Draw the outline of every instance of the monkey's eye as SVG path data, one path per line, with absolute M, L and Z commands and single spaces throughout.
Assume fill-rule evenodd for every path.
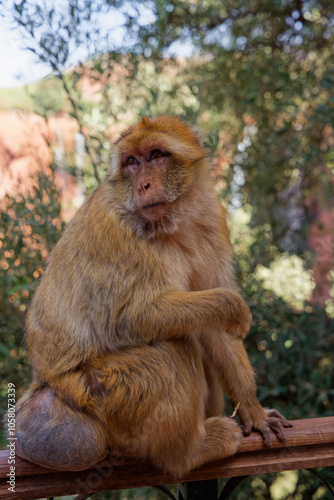
M 149 160 L 152 161 L 150 160 L 156 159 L 165 155 L 160 150 L 156 149 L 151 151 Z
M 132 165 L 136 164 L 137 161 L 135 157 L 133 156 L 131 156 L 127 158 L 126 163 L 128 165 Z

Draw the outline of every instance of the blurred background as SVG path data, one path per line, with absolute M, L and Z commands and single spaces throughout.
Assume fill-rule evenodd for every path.
M 9 0 L 0 4 L 0 380 L 1 411 L 6 410 L 8 382 L 16 385 L 17 399 L 29 382 L 30 370 L 23 340 L 25 312 L 45 267 L 47 256 L 67 222 L 108 171 L 111 144 L 122 130 L 142 116 L 173 113 L 200 127 L 212 154 L 212 173 L 222 202 L 230 212 L 230 227 L 239 282 L 255 320 L 245 344 L 257 373 L 259 399 L 264 406 L 278 408 L 289 419 L 334 415 L 334 60 L 334 4 L 332 0 L 150 0 L 144 1 L 104 0 Z M 330 499 L 322 482 L 305 471 L 252 477 L 231 497 L 241 499 Z M 93 499 L 162 499 L 164 494 L 148 489 L 96 494 Z M 321 472 L 333 485 L 333 467 Z

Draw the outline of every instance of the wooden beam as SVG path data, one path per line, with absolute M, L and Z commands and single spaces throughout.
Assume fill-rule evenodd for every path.
M 75 472 L 52 471 L 35 465 L 15 456 L 15 492 L 8 491 L 9 467 L 8 461 L 9 451 L 0 451 L 0 498 L 14 500 L 19 499 L 34 500 L 50 496 L 57 496 L 79 494 L 87 494 L 99 491 L 114 490 L 201 480 L 249 475 L 334 465 L 334 416 L 313 419 L 299 420 L 292 421 L 293 427 L 286 430 L 287 443 L 283 444 L 273 435 L 273 446 L 269 449 L 264 446 L 261 436 L 255 432 L 242 440 L 240 448 L 236 455 L 230 458 L 209 463 L 181 478 L 176 479 L 158 470 L 149 463 L 121 457 L 112 457 L 99 463 L 94 467 L 85 471 Z

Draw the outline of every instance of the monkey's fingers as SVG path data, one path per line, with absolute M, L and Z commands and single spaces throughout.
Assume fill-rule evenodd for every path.
M 246 421 L 241 427 L 242 431 L 244 436 L 249 436 L 251 433 L 253 429 L 253 425 L 250 421 Z
M 271 432 L 270 427 L 267 422 L 260 427 L 256 427 L 254 426 L 250 423 L 244 424 L 246 425 L 241 426 L 243 434 L 246 438 L 252 431 L 252 430 L 260 432 L 262 436 L 265 446 L 269 448 L 272 446 L 271 439 Z
M 243 339 L 245 338 L 249 331 L 252 323 L 252 318 L 250 310 L 241 298 L 235 294 L 238 299 L 238 302 L 235 298 L 235 303 L 239 306 L 238 314 L 234 317 L 232 322 L 228 325 L 227 330 L 230 334 L 236 337 Z
M 266 410 L 268 417 L 268 421 L 259 429 L 263 437 L 265 445 L 271 447 L 271 441 L 270 430 L 275 433 L 279 441 L 286 443 L 287 441 L 284 430 L 285 427 L 292 427 L 292 425 L 286 420 L 284 416 L 280 414 L 277 410 Z
M 274 409 L 265 409 L 266 412 L 269 418 L 271 418 L 271 417 L 279 419 L 282 423 L 283 427 L 293 427 L 293 425 L 287 421 L 287 420 L 278 410 Z
M 262 425 L 256 425 L 249 419 L 244 419 L 244 424 L 242 428 L 244 436 L 248 436 L 253 429 L 260 432 L 263 438 L 264 445 L 270 448 L 272 445 L 272 439 L 271 430 L 275 433 L 279 441 L 285 443 L 287 440 L 284 431 L 284 427 L 292 427 L 292 426 L 281 413 L 274 409 L 266 409 L 267 419 Z
M 258 429 L 262 436 L 264 444 L 266 447 L 271 448 L 272 444 L 271 437 L 271 428 L 269 424 L 269 422 L 267 422 Z

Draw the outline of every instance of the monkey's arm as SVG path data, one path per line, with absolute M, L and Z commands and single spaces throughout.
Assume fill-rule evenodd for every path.
M 117 323 L 117 330 L 130 334 L 134 332 L 147 342 L 163 339 L 179 338 L 189 334 L 191 335 L 200 328 L 205 328 L 215 326 L 222 328 L 238 338 L 244 338 L 249 330 L 251 322 L 250 311 L 241 297 L 235 293 L 221 288 L 192 292 L 173 289 L 158 293 L 149 300 L 141 298 L 141 305 L 138 309 L 138 302 L 134 299 L 131 305 L 123 309 Z
M 249 435 L 252 430 L 257 430 L 262 434 L 265 445 L 271 447 L 271 442 L 270 429 L 274 431 L 280 441 L 285 442 L 284 427 L 289 427 L 291 426 L 283 416 L 277 410 L 265 410 L 258 401 L 254 372 L 245 349 L 242 341 L 231 336 L 226 333 L 215 335 L 216 332 L 204 332 L 201 337 L 201 341 L 218 370 L 223 386 L 231 401 L 234 407 L 238 406 L 238 413 L 240 420 L 243 425 L 243 431 L 244 435 Z

